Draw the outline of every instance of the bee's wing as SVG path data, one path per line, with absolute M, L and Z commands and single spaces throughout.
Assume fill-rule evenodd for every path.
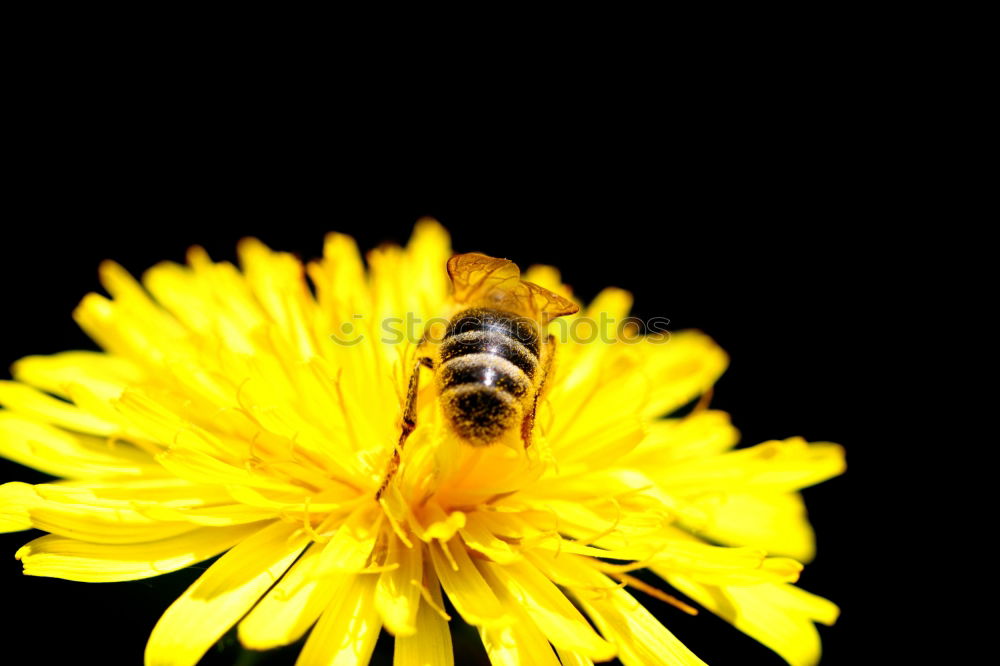
M 578 312 L 576 304 L 557 294 L 533 283 L 521 281 L 519 268 L 509 260 L 490 257 L 479 253 L 468 253 L 453 256 L 448 263 L 448 271 L 454 287 L 454 298 L 461 303 L 471 303 L 476 302 L 505 308 L 546 323 L 557 317 Z
M 519 282 L 520 272 L 517 266 L 509 260 L 490 257 L 480 253 L 456 254 L 448 260 L 447 269 L 453 285 L 456 302 L 464 303 L 481 299 L 494 290 L 513 290 Z
M 521 282 L 522 286 L 527 288 L 528 296 L 531 301 L 532 310 L 537 314 L 542 323 L 547 323 L 556 317 L 574 314 L 580 310 L 575 303 L 556 293 L 530 282 Z

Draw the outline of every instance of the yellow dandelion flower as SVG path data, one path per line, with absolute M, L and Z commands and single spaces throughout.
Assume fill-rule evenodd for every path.
M 632 593 L 634 589 L 667 601 L 686 613 L 697 609 L 631 574 L 647 568 L 697 604 L 721 616 L 795 665 L 813 664 L 821 652 L 814 622 L 833 623 L 837 606 L 793 585 L 814 544 L 798 490 L 840 473 L 845 466 L 840 446 L 793 438 L 735 450 L 737 435 L 726 414 L 708 408 L 706 399 L 684 416 L 665 417 L 707 393 L 728 364 L 726 354 L 700 331 L 654 336 L 609 339 L 580 332 L 604 316 L 622 322 L 630 309 L 629 293 L 608 288 L 579 313 L 567 317 L 537 410 L 530 445 L 474 446 L 461 442 L 442 410 L 431 372 L 417 376 L 416 424 L 383 491 L 378 492 L 393 458 L 417 346 L 403 328 L 447 312 L 449 239 L 440 225 L 420 222 L 406 248 L 384 246 L 368 254 L 367 270 L 351 237 L 329 235 L 321 260 L 308 264 L 249 239 L 239 244 L 240 269 L 192 249 L 186 265 L 157 264 L 137 282 L 115 263 L 102 264 L 99 275 L 111 298 L 89 293 L 74 318 L 104 350 L 26 357 L 13 366 L 14 381 L 0 382 L 0 455 L 62 479 L 33 486 L 12 481 L 0 487 L 0 532 L 35 528 L 49 532 L 16 552 L 26 574 L 96 582 L 151 578 L 222 554 L 164 613 L 152 631 L 145 655 L 147 665 L 192 665 L 233 625 L 244 647 L 263 651 L 306 638 L 299 664 L 366 664 L 382 629 L 393 635 L 396 666 L 453 664 L 450 609 L 477 628 L 492 664 L 586 664 L 618 658 L 626 665 L 703 664 Z M 535 267 L 524 278 L 570 299 L 555 268 Z

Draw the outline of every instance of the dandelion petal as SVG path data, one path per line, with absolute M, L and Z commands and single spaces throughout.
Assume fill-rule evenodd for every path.
M 217 561 L 176 601 L 166 611 L 154 628 L 146 647 L 145 666 L 193 666 L 201 657 L 286 571 L 307 544 L 305 538 L 292 524 L 276 522 L 241 542 Z

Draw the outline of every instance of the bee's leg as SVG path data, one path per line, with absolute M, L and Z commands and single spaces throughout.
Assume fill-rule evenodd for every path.
M 398 470 L 402 448 L 410 435 L 416 427 L 417 417 L 417 397 L 419 386 L 420 371 L 422 366 L 432 369 L 434 364 L 431 358 L 419 356 L 418 350 L 418 357 L 415 362 L 410 376 L 405 404 L 402 417 L 402 426 L 400 437 L 389 462 L 382 482 L 375 495 L 375 499 L 379 500 L 387 488 L 389 483 Z
M 556 346 L 554 335 L 550 334 L 546 341 L 547 349 L 546 358 L 542 368 L 541 379 L 536 389 L 533 400 L 531 410 L 523 417 L 521 433 L 526 451 L 532 444 L 532 437 L 538 401 L 544 389 L 544 383 L 547 377 L 552 364 Z

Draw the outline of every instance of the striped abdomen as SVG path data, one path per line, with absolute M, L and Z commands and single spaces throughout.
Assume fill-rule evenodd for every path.
M 534 380 L 539 368 L 539 337 L 537 327 L 532 323 L 509 313 L 491 309 L 473 308 L 459 313 L 451 321 L 440 349 L 441 364 L 437 373 L 443 409 L 459 436 L 475 445 L 487 445 L 493 443 L 523 418 L 525 404 L 531 404 L 534 391 Z

